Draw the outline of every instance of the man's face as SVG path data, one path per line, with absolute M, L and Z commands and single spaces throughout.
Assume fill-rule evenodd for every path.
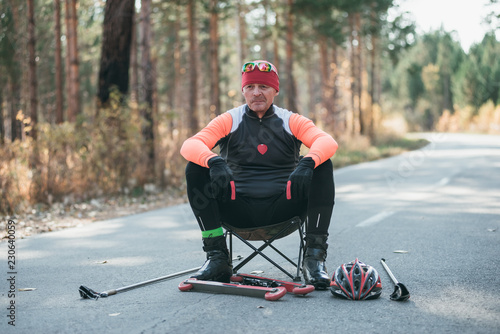
M 250 109 L 256 112 L 264 112 L 268 110 L 270 106 L 273 102 L 275 96 L 279 94 L 275 89 L 269 86 L 261 84 L 249 84 L 243 87 L 243 95 L 245 98 L 245 100 Z

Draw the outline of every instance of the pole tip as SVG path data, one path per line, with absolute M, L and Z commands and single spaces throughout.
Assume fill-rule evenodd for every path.
M 82 299 L 92 299 L 97 300 L 100 296 L 100 294 L 93 290 L 85 286 L 81 285 L 79 288 L 79 293 Z

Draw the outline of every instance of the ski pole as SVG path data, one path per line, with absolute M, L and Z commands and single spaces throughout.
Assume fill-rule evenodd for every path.
M 167 275 L 145 281 L 122 287 L 115 289 L 108 290 L 100 293 L 94 290 L 83 285 L 79 286 L 79 293 L 82 298 L 87 299 L 92 299 L 96 300 L 101 297 L 103 298 L 114 295 L 118 293 L 127 291 L 154 283 L 169 279 L 175 278 L 181 276 L 198 271 L 202 266 L 193 268 Z M 233 261 L 237 261 L 243 259 L 239 255 L 237 258 L 233 259 Z

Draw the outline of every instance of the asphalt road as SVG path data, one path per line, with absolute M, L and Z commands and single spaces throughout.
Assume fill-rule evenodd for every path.
M 431 144 L 423 149 L 392 158 L 335 170 L 336 203 L 330 231 L 328 265 L 330 273 L 339 265 L 357 258 L 375 267 L 381 276 L 384 290 L 380 299 L 369 301 L 348 301 L 334 298 L 329 291 L 315 291 L 306 297 L 287 295 L 275 303 L 259 298 L 195 292 L 181 292 L 176 288 L 183 278 L 177 278 L 94 301 L 81 299 L 77 288 L 83 284 L 97 291 L 109 290 L 198 266 L 204 262 L 200 233 L 187 204 L 27 238 L 15 242 L 15 267 L 8 269 L 8 242 L 0 243 L 0 333 L 335 333 L 348 331 L 371 333 L 500 333 L 500 136 L 426 134 Z M 402 303 L 389 300 L 394 285 L 379 262 L 384 257 L 394 274 L 411 292 L 410 300 Z M 255 260 L 241 271 L 263 270 L 265 276 L 284 279 L 283 274 L 261 260 Z M 290 236 L 278 242 L 285 252 L 297 254 L 297 238 Z M 246 249 L 237 245 L 237 254 L 245 255 Z

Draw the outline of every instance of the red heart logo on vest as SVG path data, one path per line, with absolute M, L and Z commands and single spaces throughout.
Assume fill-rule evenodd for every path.
M 264 144 L 259 144 L 257 148 L 260 154 L 264 155 L 267 151 L 268 147 Z

